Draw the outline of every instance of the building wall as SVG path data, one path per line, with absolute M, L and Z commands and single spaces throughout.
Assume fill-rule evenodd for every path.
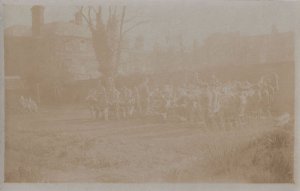
M 41 81 L 62 80 L 63 82 L 67 82 L 79 80 L 86 80 L 92 78 L 96 78 L 99 76 L 98 67 L 98 63 L 93 49 L 91 40 L 86 38 L 57 36 L 37 37 L 13 37 L 9 36 L 5 38 L 5 69 L 6 75 L 18 75 L 22 76 L 35 75 L 40 78 Z

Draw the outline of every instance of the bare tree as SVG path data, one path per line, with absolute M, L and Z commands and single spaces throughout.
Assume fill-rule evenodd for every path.
M 118 14 L 118 7 L 114 6 L 109 6 L 108 11 L 108 18 L 105 24 L 102 15 L 102 7 L 99 5 L 97 9 L 91 6 L 85 7 L 82 6 L 80 9 L 81 14 L 87 23 L 92 35 L 93 46 L 96 54 L 97 59 L 99 62 L 99 69 L 105 79 L 112 77 L 116 74 L 117 68 L 120 62 L 121 53 L 122 47 L 122 42 L 125 34 L 129 32 L 138 26 L 147 22 L 148 21 L 140 21 L 133 24 L 125 29 L 123 25 L 129 21 L 133 20 L 134 17 L 127 20 L 125 19 L 126 15 L 126 6 L 123 6 L 121 10 L 121 14 Z

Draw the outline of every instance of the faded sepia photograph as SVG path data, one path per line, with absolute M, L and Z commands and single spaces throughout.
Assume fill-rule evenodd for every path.
M 75 5 L 51 4 L 5 4 L 3 8 L 5 95 L 5 120 L 4 183 L 216 183 L 294 183 L 294 176 L 295 66 L 295 7 L 293 2 L 257 1 L 213 1 L 158 1 L 135 1 L 124 3 L 104 3 Z

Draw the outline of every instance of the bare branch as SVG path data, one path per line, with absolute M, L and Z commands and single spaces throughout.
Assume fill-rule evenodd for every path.
M 91 12 L 91 7 L 89 7 L 88 12 L 88 18 L 91 24 L 92 25 L 93 25 L 92 21 Z
M 97 14 L 97 12 L 95 8 L 96 7 L 91 7 L 93 12 L 95 13 L 93 14 Z
M 126 18 L 124 19 L 124 23 L 128 23 L 133 21 L 138 18 L 142 17 L 142 15 L 141 11 L 135 11 L 134 15 L 130 16 L 132 17 Z
M 88 24 L 90 24 L 90 22 L 83 12 L 83 5 L 80 9 L 80 12 L 83 17 L 87 23 Z
M 124 20 L 126 12 L 126 6 L 123 6 L 121 19 L 120 26 L 120 32 L 119 37 L 120 35 L 120 42 L 122 40 L 122 36 L 123 28 Z
M 139 17 L 136 15 L 133 16 L 124 20 L 124 23 L 127 23 L 132 21 L 136 19 L 137 18 Z
M 148 23 L 150 21 L 141 21 L 137 23 L 127 29 L 123 32 L 123 35 L 137 27 L 137 26 Z
M 122 31 L 123 33 L 123 28 L 124 20 L 126 12 L 126 6 L 123 6 L 121 18 L 120 24 L 119 39 L 117 53 L 117 63 L 118 65 L 120 63 L 120 59 L 122 47 L 123 36 Z
M 92 20 L 89 16 L 89 19 L 83 12 L 84 7 L 82 6 L 81 5 L 80 12 L 81 14 L 87 23 L 90 29 L 93 30 L 94 30 L 93 23 L 92 25 Z
M 100 27 L 101 22 L 102 24 L 101 18 L 102 20 L 101 16 L 102 18 L 102 8 L 100 4 L 98 7 L 98 12 L 96 14 L 96 27 Z

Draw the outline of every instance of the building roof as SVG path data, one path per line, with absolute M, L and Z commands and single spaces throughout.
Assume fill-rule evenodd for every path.
M 72 22 L 50 22 L 52 23 L 47 23 L 42 26 L 41 31 L 41 35 L 43 36 L 52 35 L 63 36 L 76 37 L 87 38 L 91 38 L 91 33 L 89 29 L 86 25 L 79 25 Z M 12 26 L 5 29 L 5 35 L 23 37 L 28 37 L 32 36 L 32 30 L 31 26 L 19 25 L 14 25 L 16 26 Z
M 47 35 L 47 34 L 51 35 L 66 36 L 80 37 L 87 38 L 91 38 L 91 33 L 88 27 L 84 25 L 80 25 L 70 22 L 52 22 L 45 24 L 42 28 L 41 33 Z

